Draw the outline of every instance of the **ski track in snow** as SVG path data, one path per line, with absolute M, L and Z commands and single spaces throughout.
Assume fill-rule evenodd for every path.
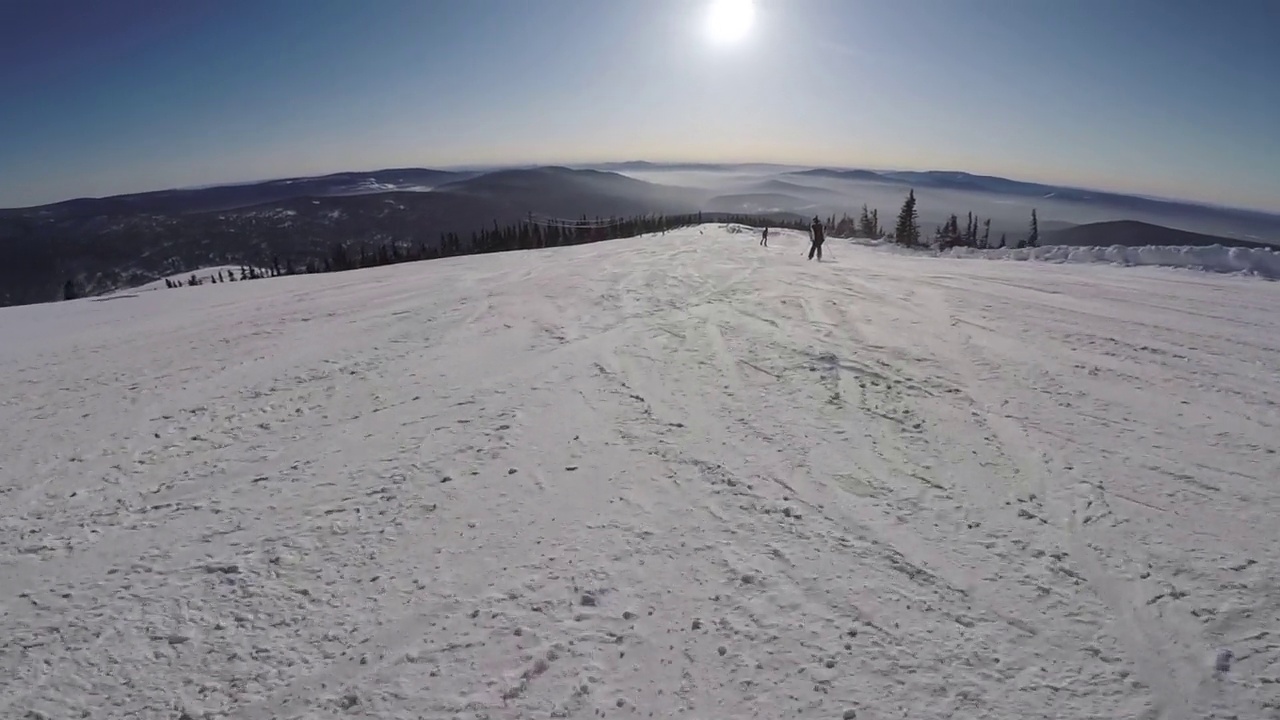
M 753 232 L 706 226 L 643 238 L 552 250 L 461 258 L 354 272 L 199 287 L 0 310 L 0 505 L 0 716 L 39 718 L 591 718 L 595 717 L 924 718 L 1280 718 L 1280 484 L 1280 285 L 1244 278 L 1094 266 L 986 263 L 898 255 L 832 240 L 827 263 L 806 263 L 802 235 L 777 231 L 761 249 Z

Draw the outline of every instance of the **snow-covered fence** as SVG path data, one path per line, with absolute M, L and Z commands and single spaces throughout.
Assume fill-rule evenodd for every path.
M 1271 279 L 1280 279 L 1280 251 L 1252 248 L 1227 247 L 1219 245 L 1207 246 L 1075 246 L 1053 245 L 1033 248 L 980 250 L 971 248 L 953 248 L 940 254 L 944 257 L 1013 260 L 1029 260 L 1065 263 L 1103 263 L 1130 266 L 1157 266 L 1193 269 L 1211 272 L 1248 274 Z

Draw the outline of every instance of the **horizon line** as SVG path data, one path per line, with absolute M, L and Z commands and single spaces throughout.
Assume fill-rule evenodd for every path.
M 446 172 L 493 172 L 506 170 L 560 167 L 571 169 L 591 169 L 598 166 L 643 164 L 657 167 L 679 165 L 706 167 L 758 166 L 840 172 L 863 171 L 877 173 L 907 172 L 926 173 L 947 173 L 992 178 L 1062 189 L 1108 194 L 1165 203 L 1193 205 L 1206 208 L 1256 213 L 1280 218 L 1280 209 L 1267 209 L 1242 205 L 1231 205 L 1196 199 L 1154 195 L 1067 184 L 1056 184 L 1034 180 L 962 170 L 933 168 L 929 170 L 859 166 L 814 165 L 768 161 L 699 161 L 630 159 L 580 162 L 464 163 L 434 165 L 389 166 L 372 169 L 339 170 L 317 174 L 281 176 L 135 191 L 95 196 L 89 195 L 77 196 L 35 205 L 0 208 L 0 212 L 28 211 L 85 200 L 100 200 L 172 192 L 187 192 L 220 188 L 246 186 L 291 180 L 314 180 L 338 175 L 413 170 L 432 170 Z

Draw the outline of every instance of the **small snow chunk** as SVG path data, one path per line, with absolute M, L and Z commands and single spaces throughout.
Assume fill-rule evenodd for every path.
M 339 702 L 339 706 L 344 710 L 349 710 L 360 704 L 360 700 L 358 696 L 355 692 L 349 692 L 342 697 Z
M 1223 649 L 1218 652 L 1215 661 L 1215 670 L 1219 672 L 1229 672 L 1233 658 L 1233 652 L 1229 649 Z
M 717 648 L 718 654 L 723 657 L 727 654 L 727 650 L 726 646 L 722 645 Z
M 856 710 L 852 709 L 848 709 L 844 711 L 842 716 L 843 720 L 854 720 L 857 716 Z
M 637 617 L 636 613 L 628 610 L 623 613 L 623 619 L 628 621 L 633 620 Z
M 453 477 L 447 475 L 443 477 L 442 477 L 440 481 L 441 484 L 448 483 L 453 481 Z
M 191 638 L 185 635 L 175 633 L 169 635 L 167 638 L 167 642 L 171 645 L 176 645 L 188 642 Z
M 598 602 L 597 598 L 592 593 L 583 593 L 580 599 L 580 603 L 584 606 L 593 607 L 597 606 Z
M 228 574 L 236 574 L 240 573 L 240 567 L 234 563 L 211 563 L 204 566 L 204 572 L 211 574 L 219 573 Z
M 741 582 L 744 584 L 754 584 L 757 582 L 757 578 L 754 574 L 750 573 L 746 573 L 741 576 Z
M 692 630 L 700 630 L 703 626 L 703 622 L 699 619 L 695 618 L 692 622 Z
M 518 471 L 518 469 L 513 467 L 508 469 L 507 473 L 510 475 L 516 474 Z
M 525 679 L 528 679 L 539 676 L 545 673 L 550 667 L 549 661 L 542 658 L 538 658 L 524 675 Z
M 571 471 L 569 472 L 575 471 L 579 469 L 579 466 L 575 465 L 569 465 L 565 467 L 566 472 L 567 471 Z

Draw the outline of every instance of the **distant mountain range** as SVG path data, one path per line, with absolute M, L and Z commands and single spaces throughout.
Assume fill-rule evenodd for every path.
M 1216 222 L 1245 234 L 1255 232 L 1272 240 L 1280 241 L 1280 214 L 1172 200 L 1164 200 L 1132 195 L 1034 183 L 954 171 L 884 171 L 811 169 L 793 172 L 793 176 L 896 185 L 905 188 L 915 188 L 918 194 L 925 190 L 944 190 L 1045 202 L 1056 205 L 1066 203 L 1107 209 L 1126 214 L 1147 214 L 1162 217 L 1174 222 L 1190 219 L 1198 223 Z
M 167 190 L 98 198 L 75 199 L 25 210 L 50 213 L 66 217 L 120 215 L 136 213 L 157 214 L 181 214 L 234 209 L 304 197 L 326 197 L 356 195 L 393 191 L 428 191 L 446 182 L 463 180 L 478 174 L 425 169 L 390 169 L 367 173 L 346 172 L 316 177 L 287 179 L 201 188 Z
M 75 278 L 90 292 L 105 291 L 212 264 L 264 264 L 275 256 L 302 264 L 308 259 L 325 257 L 336 243 L 374 246 L 385 243 L 435 246 L 443 233 L 456 233 L 465 238 L 479 229 L 515 222 L 531 214 L 572 219 L 698 211 L 698 202 L 679 189 L 602 171 L 546 167 L 481 173 L 455 173 L 431 170 L 394 170 L 275 181 L 246 185 L 149 193 L 98 199 L 76 200 L 34 208 L 0 211 L 0 305 L 57 300 L 67 279 Z
M 1159 245 L 1164 246 L 1221 246 L 1266 249 L 1280 249 L 1275 245 L 1206 234 L 1189 232 L 1138 221 L 1124 220 L 1088 224 L 1042 233 L 1042 245 L 1094 246 L 1122 246 L 1133 247 Z
M 38 207 L 0 210 L 0 305 L 58 300 L 65 282 L 74 277 L 88 292 L 100 292 L 210 265 L 263 264 L 274 256 L 300 263 L 327 255 L 336 243 L 434 246 L 445 232 L 466 237 L 479 229 L 512 223 L 533 214 L 570 219 L 698 212 L 758 214 L 780 219 L 857 213 L 863 204 L 878 208 L 883 224 L 890 225 L 908 187 L 916 189 L 925 233 L 952 213 L 991 218 L 993 235 L 1024 236 L 1031 207 L 1037 207 L 1046 243 L 1113 244 L 1129 240 L 1141 244 L 1202 244 L 1209 241 L 1259 245 L 1280 239 L 1280 215 L 1052 186 L 966 173 L 807 168 L 764 164 L 720 164 L 631 162 L 577 167 L 523 167 L 482 171 L 405 168 L 70 200 Z

